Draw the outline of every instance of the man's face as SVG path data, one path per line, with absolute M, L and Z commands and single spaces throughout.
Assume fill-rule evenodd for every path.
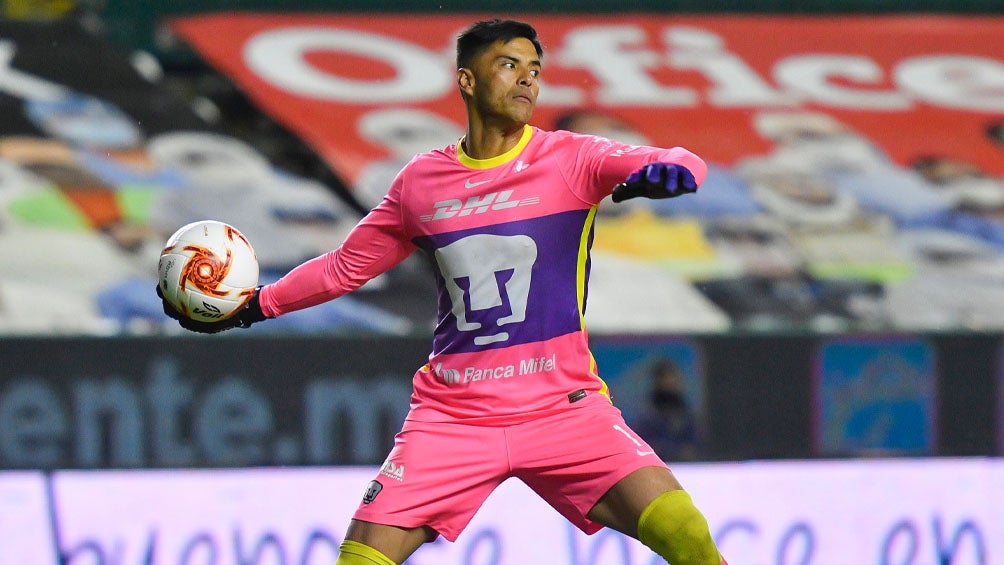
M 532 42 L 524 38 L 517 38 L 505 43 L 499 41 L 488 48 L 475 59 L 470 70 L 474 79 L 466 91 L 480 116 L 485 119 L 502 118 L 521 123 L 528 123 L 532 116 L 539 91 L 538 78 L 541 68 L 540 59 Z

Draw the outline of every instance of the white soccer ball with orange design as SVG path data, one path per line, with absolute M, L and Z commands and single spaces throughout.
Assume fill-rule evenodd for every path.
M 206 220 L 191 223 L 180 228 L 169 238 L 159 258 L 159 286 L 164 298 L 184 316 L 199 322 L 215 322 L 228 318 L 241 309 L 253 295 L 259 279 L 259 264 L 251 243 L 240 231 L 228 224 L 218 221 Z

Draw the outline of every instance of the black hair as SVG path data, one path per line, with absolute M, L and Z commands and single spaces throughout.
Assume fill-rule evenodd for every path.
M 536 31 L 530 24 L 512 20 L 494 19 L 475 23 L 459 35 L 457 40 L 456 57 L 457 68 L 468 68 L 474 59 L 482 52 L 490 46 L 499 41 L 506 43 L 517 38 L 525 38 L 533 44 L 539 57 L 543 55 L 543 50 Z
M 574 122 L 581 117 L 590 115 L 592 112 L 588 110 L 570 110 L 559 115 L 555 120 L 553 129 L 569 131 L 574 131 L 573 126 Z
M 1004 121 L 1000 122 L 994 123 L 986 127 L 986 132 L 988 136 L 991 140 L 995 140 L 999 143 L 1004 142 Z

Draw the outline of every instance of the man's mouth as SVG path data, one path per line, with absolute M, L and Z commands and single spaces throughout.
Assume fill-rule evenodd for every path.
M 531 92 L 525 89 L 521 89 L 520 92 L 516 93 L 513 97 L 515 100 L 533 104 L 534 99 Z

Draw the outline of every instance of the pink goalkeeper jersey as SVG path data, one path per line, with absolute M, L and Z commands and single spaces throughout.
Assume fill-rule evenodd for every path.
M 438 285 L 438 317 L 429 362 L 415 373 L 410 419 L 422 421 L 461 419 L 487 424 L 512 424 L 570 407 L 568 395 L 577 390 L 607 393 L 588 348 L 584 318 L 595 207 L 615 185 L 646 163 L 660 161 L 686 166 L 701 183 L 707 171 L 703 160 L 686 150 L 631 146 L 603 138 L 560 131 L 548 132 L 527 125 L 519 143 L 507 153 L 488 160 L 472 160 L 456 145 L 416 156 L 397 176 L 384 200 L 362 220 L 338 249 L 300 265 L 276 283 L 263 287 L 260 298 L 264 314 L 274 316 L 315 305 L 345 294 L 397 264 L 419 247 L 431 258 Z

